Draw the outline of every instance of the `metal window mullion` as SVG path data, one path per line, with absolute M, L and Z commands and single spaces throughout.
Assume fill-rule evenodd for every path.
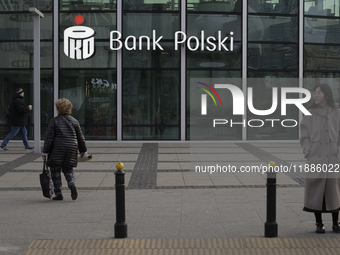
M 304 1 L 299 1 L 299 87 L 302 88 L 303 88 L 303 51 L 304 43 L 303 45 L 304 39 L 304 34 L 303 36 L 304 30 Z M 303 116 L 301 111 L 299 111 L 299 121 L 301 121 Z M 299 95 L 300 98 L 302 98 L 301 92 Z M 299 130 L 299 139 L 300 137 L 300 128 Z
M 247 97 L 247 47 L 247 13 L 247 6 L 248 8 L 247 0 L 243 0 L 242 11 L 242 90 L 245 96 L 246 99 Z M 242 129 L 242 140 L 246 140 L 247 138 L 247 125 L 245 125 Z M 247 100 L 244 100 L 244 107 L 245 111 L 243 116 L 246 121 L 247 117 Z
M 117 74 L 117 84 L 116 88 L 117 94 L 117 142 L 122 141 L 122 49 L 121 49 L 117 51 L 117 56 L 116 61 L 117 61 L 116 65 L 117 69 L 116 68 Z M 123 19 L 122 10 L 122 0 L 118 0 L 117 3 L 117 13 L 116 17 L 117 21 L 117 31 L 121 32 L 121 34 L 123 33 L 122 28 L 122 17 Z
M 181 141 L 185 141 L 186 139 L 186 48 L 184 44 L 182 44 L 181 47 L 181 53 L 180 74 L 180 91 L 181 121 L 181 127 L 180 125 L 181 131 L 181 138 L 180 136 Z M 181 30 L 182 32 L 186 33 L 186 0 L 182 0 L 181 3 L 180 13 L 181 17 Z
M 53 100 L 54 102 L 58 100 L 59 94 L 59 2 L 58 0 L 54 0 L 53 11 L 53 55 L 54 53 L 53 62 L 53 85 L 54 83 L 53 90 Z M 53 107 L 54 111 L 54 116 L 58 116 L 57 115 L 56 107 Z

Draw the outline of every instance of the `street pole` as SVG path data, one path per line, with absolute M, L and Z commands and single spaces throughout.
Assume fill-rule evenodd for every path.
M 40 144 L 41 132 L 40 101 L 40 44 L 40 18 L 44 18 L 44 14 L 34 7 L 30 7 L 29 10 L 34 16 L 33 18 L 34 20 L 34 72 L 33 76 L 34 78 L 33 82 L 34 86 L 33 92 L 34 94 L 33 108 L 34 118 L 34 153 L 41 153 L 41 148 Z

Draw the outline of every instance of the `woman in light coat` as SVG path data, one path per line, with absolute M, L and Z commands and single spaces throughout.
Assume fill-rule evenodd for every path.
M 316 223 L 316 233 L 325 233 L 325 229 L 322 220 L 322 213 L 332 213 L 333 225 L 332 229 L 336 232 L 340 232 L 339 218 L 340 202 L 340 174 L 338 154 L 339 152 L 339 138 L 340 112 L 333 100 L 332 90 L 330 86 L 326 84 L 320 84 L 314 88 L 313 98 L 314 102 L 309 110 L 312 115 L 306 115 L 303 119 L 300 126 L 301 135 L 300 142 L 306 159 L 305 174 L 306 172 L 304 211 L 315 213 Z

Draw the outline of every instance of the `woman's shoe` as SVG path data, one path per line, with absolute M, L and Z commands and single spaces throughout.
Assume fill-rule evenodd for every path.
M 333 222 L 333 227 L 332 228 L 334 232 L 339 233 L 340 233 L 340 225 L 338 221 L 337 222 Z
M 316 233 L 325 233 L 326 232 L 323 224 L 321 223 L 316 223 L 316 227 L 317 225 L 316 229 Z
M 72 187 L 71 185 L 71 194 L 72 200 L 76 200 L 78 195 L 76 188 L 77 187 L 73 185 Z
M 62 195 L 58 195 L 52 198 L 54 200 L 63 200 L 63 196 Z

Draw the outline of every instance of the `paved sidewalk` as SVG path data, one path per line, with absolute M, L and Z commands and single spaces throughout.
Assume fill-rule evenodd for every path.
M 271 160 L 282 166 L 298 165 L 305 163 L 299 143 L 228 143 L 196 145 L 185 143 L 108 143 L 88 142 L 88 151 L 94 155 L 93 160 L 80 164 L 75 170 L 79 198 L 72 202 L 68 188 L 63 189 L 64 201 L 55 201 L 44 198 L 41 193 L 38 177 L 42 169 L 42 161 L 40 156 L 22 148 L 22 144 L 18 142 L 10 142 L 9 151 L 0 151 L 0 254 L 170 254 L 313 254 L 311 247 L 323 248 L 323 253 L 331 254 L 337 250 L 338 235 L 331 231 L 331 215 L 324 215 L 326 233 L 322 236 L 315 234 L 314 215 L 302 211 L 303 206 L 304 180 L 300 173 L 279 173 L 277 195 L 277 219 L 280 238 L 263 239 L 266 216 L 266 175 L 261 173 L 192 173 L 195 164 L 205 162 L 235 166 L 238 170 L 243 166 L 265 165 Z M 126 221 L 128 225 L 128 239 L 114 240 L 115 206 L 114 177 L 115 164 L 120 161 L 124 163 L 126 189 Z M 193 156 L 200 158 L 191 164 Z

